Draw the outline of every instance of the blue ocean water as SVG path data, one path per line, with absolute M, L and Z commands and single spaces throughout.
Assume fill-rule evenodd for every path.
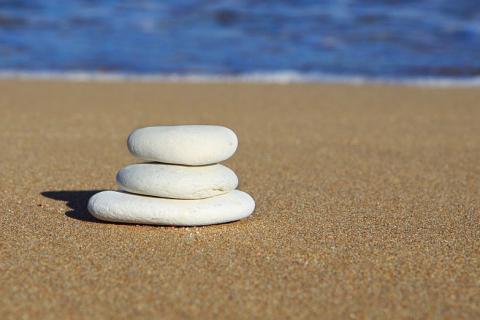
M 321 1 L 299 0 L 282 1 L 226 0 L 172 0 L 164 1 L 142 0 L 79 0 L 75 1 L 47 0 L 0 0 L 0 70 L 27 72 L 69 72 L 76 71 L 145 74 L 172 74 L 241 75 L 255 73 L 293 72 L 308 76 L 325 74 L 332 75 L 395 79 L 429 77 L 467 78 L 480 76 L 480 0 L 331 0 Z

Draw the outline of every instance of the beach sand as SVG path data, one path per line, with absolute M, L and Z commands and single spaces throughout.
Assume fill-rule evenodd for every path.
M 1 80 L 0 85 L 0 283 L 0 319 L 36 319 L 149 318 L 178 319 L 237 318 L 241 319 L 398 318 L 480 318 L 480 90 L 476 88 L 420 88 L 395 86 L 227 84 L 121 83 Z M 97 191 L 116 188 L 114 175 L 122 166 L 135 161 L 126 148 L 126 137 L 134 128 L 159 124 L 195 124 L 225 124 L 237 133 L 240 143 L 236 154 L 225 163 L 240 177 L 240 188 L 256 198 L 257 208 L 249 219 L 224 225 L 183 228 L 102 223 L 86 212 L 86 200 Z

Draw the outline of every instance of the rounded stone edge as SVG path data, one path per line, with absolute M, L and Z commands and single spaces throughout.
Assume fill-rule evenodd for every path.
M 191 168 L 196 166 L 187 166 L 170 164 L 150 163 L 135 163 L 133 164 L 129 164 L 123 167 L 116 173 L 115 180 L 118 186 L 121 191 L 125 191 L 132 194 L 149 196 L 169 199 L 186 200 L 197 200 L 206 199 L 217 196 L 222 195 L 237 189 L 239 185 L 239 178 L 233 170 L 227 166 L 219 163 L 208 165 L 209 166 L 220 166 L 230 177 L 233 182 L 231 188 L 222 190 L 214 194 L 206 196 L 197 196 L 173 195 L 160 193 L 150 192 L 143 190 L 136 190 L 130 186 L 124 183 L 125 182 L 122 176 L 122 172 L 125 172 L 125 168 L 126 169 L 133 166 L 142 165 L 156 165 L 173 166 L 177 166 Z
M 107 222 L 118 223 L 144 225 L 172 226 L 183 227 L 205 226 L 214 225 L 229 223 L 242 220 L 247 218 L 252 215 L 256 208 L 256 203 L 254 199 L 251 195 L 246 192 L 238 190 L 233 190 L 241 192 L 242 196 L 248 199 L 249 205 L 245 213 L 238 218 L 232 219 L 227 219 L 220 222 L 202 223 L 178 223 L 174 224 L 168 223 L 129 222 L 122 221 L 122 219 L 114 218 L 116 217 L 109 218 L 109 208 L 106 208 L 107 214 L 99 215 L 95 212 L 94 208 L 98 198 L 102 196 L 102 194 L 106 193 L 115 192 L 120 192 L 122 191 L 105 190 L 95 194 L 88 200 L 87 209 L 90 214 L 98 220 Z M 132 195 L 141 197 L 141 195 L 130 194 Z
M 238 136 L 236 134 L 233 130 L 225 126 L 221 125 L 208 124 L 194 125 L 187 125 L 162 125 L 142 127 L 134 129 L 127 137 L 127 148 L 132 156 L 145 161 L 150 161 L 168 164 L 174 164 L 192 166 L 197 166 L 208 165 L 218 163 L 230 159 L 234 155 L 238 148 L 239 142 Z M 225 157 L 223 157 L 217 161 L 213 162 L 203 162 L 205 161 L 195 163 L 191 162 L 166 162 L 156 159 L 149 157 L 144 157 L 135 151 L 135 145 L 132 141 L 133 137 L 140 131 L 151 128 L 160 127 L 179 127 L 182 126 L 207 126 L 218 127 L 226 130 L 231 137 L 233 142 L 232 151 Z

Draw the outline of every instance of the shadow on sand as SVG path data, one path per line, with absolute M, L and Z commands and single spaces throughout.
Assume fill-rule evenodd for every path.
M 71 210 L 66 212 L 65 215 L 71 218 L 83 221 L 92 222 L 103 223 L 94 217 L 88 212 L 87 208 L 87 204 L 90 197 L 103 190 L 76 190 L 66 191 L 62 190 L 60 191 L 49 191 L 41 192 L 41 195 L 48 198 L 61 201 L 65 201 L 67 205 Z

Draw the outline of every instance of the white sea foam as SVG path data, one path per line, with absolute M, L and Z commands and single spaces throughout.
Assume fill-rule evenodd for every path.
M 280 84 L 303 83 L 342 83 L 358 85 L 365 84 L 375 84 L 424 86 L 445 87 L 473 87 L 480 86 L 480 76 L 465 78 L 443 77 L 412 77 L 396 78 L 368 77 L 356 75 L 337 75 L 317 73 L 315 74 L 305 74 L 293 71 L 263 72 L 255 72 L 243 74 L 233 75 L 197 74 L 146 74 L 103 72 L 72 71 L 64 72 L 38 71 L 33 72 L 9 70 L 0 70 L 0 79 L 37 80 L 63 80 L 83 82 L 91 81 L 110 82 L 121 82 L 125 81 L 142 82 L 176 82 L 199 83 L 216 83 L 220 82 L 235 83 L 267 83 Z

